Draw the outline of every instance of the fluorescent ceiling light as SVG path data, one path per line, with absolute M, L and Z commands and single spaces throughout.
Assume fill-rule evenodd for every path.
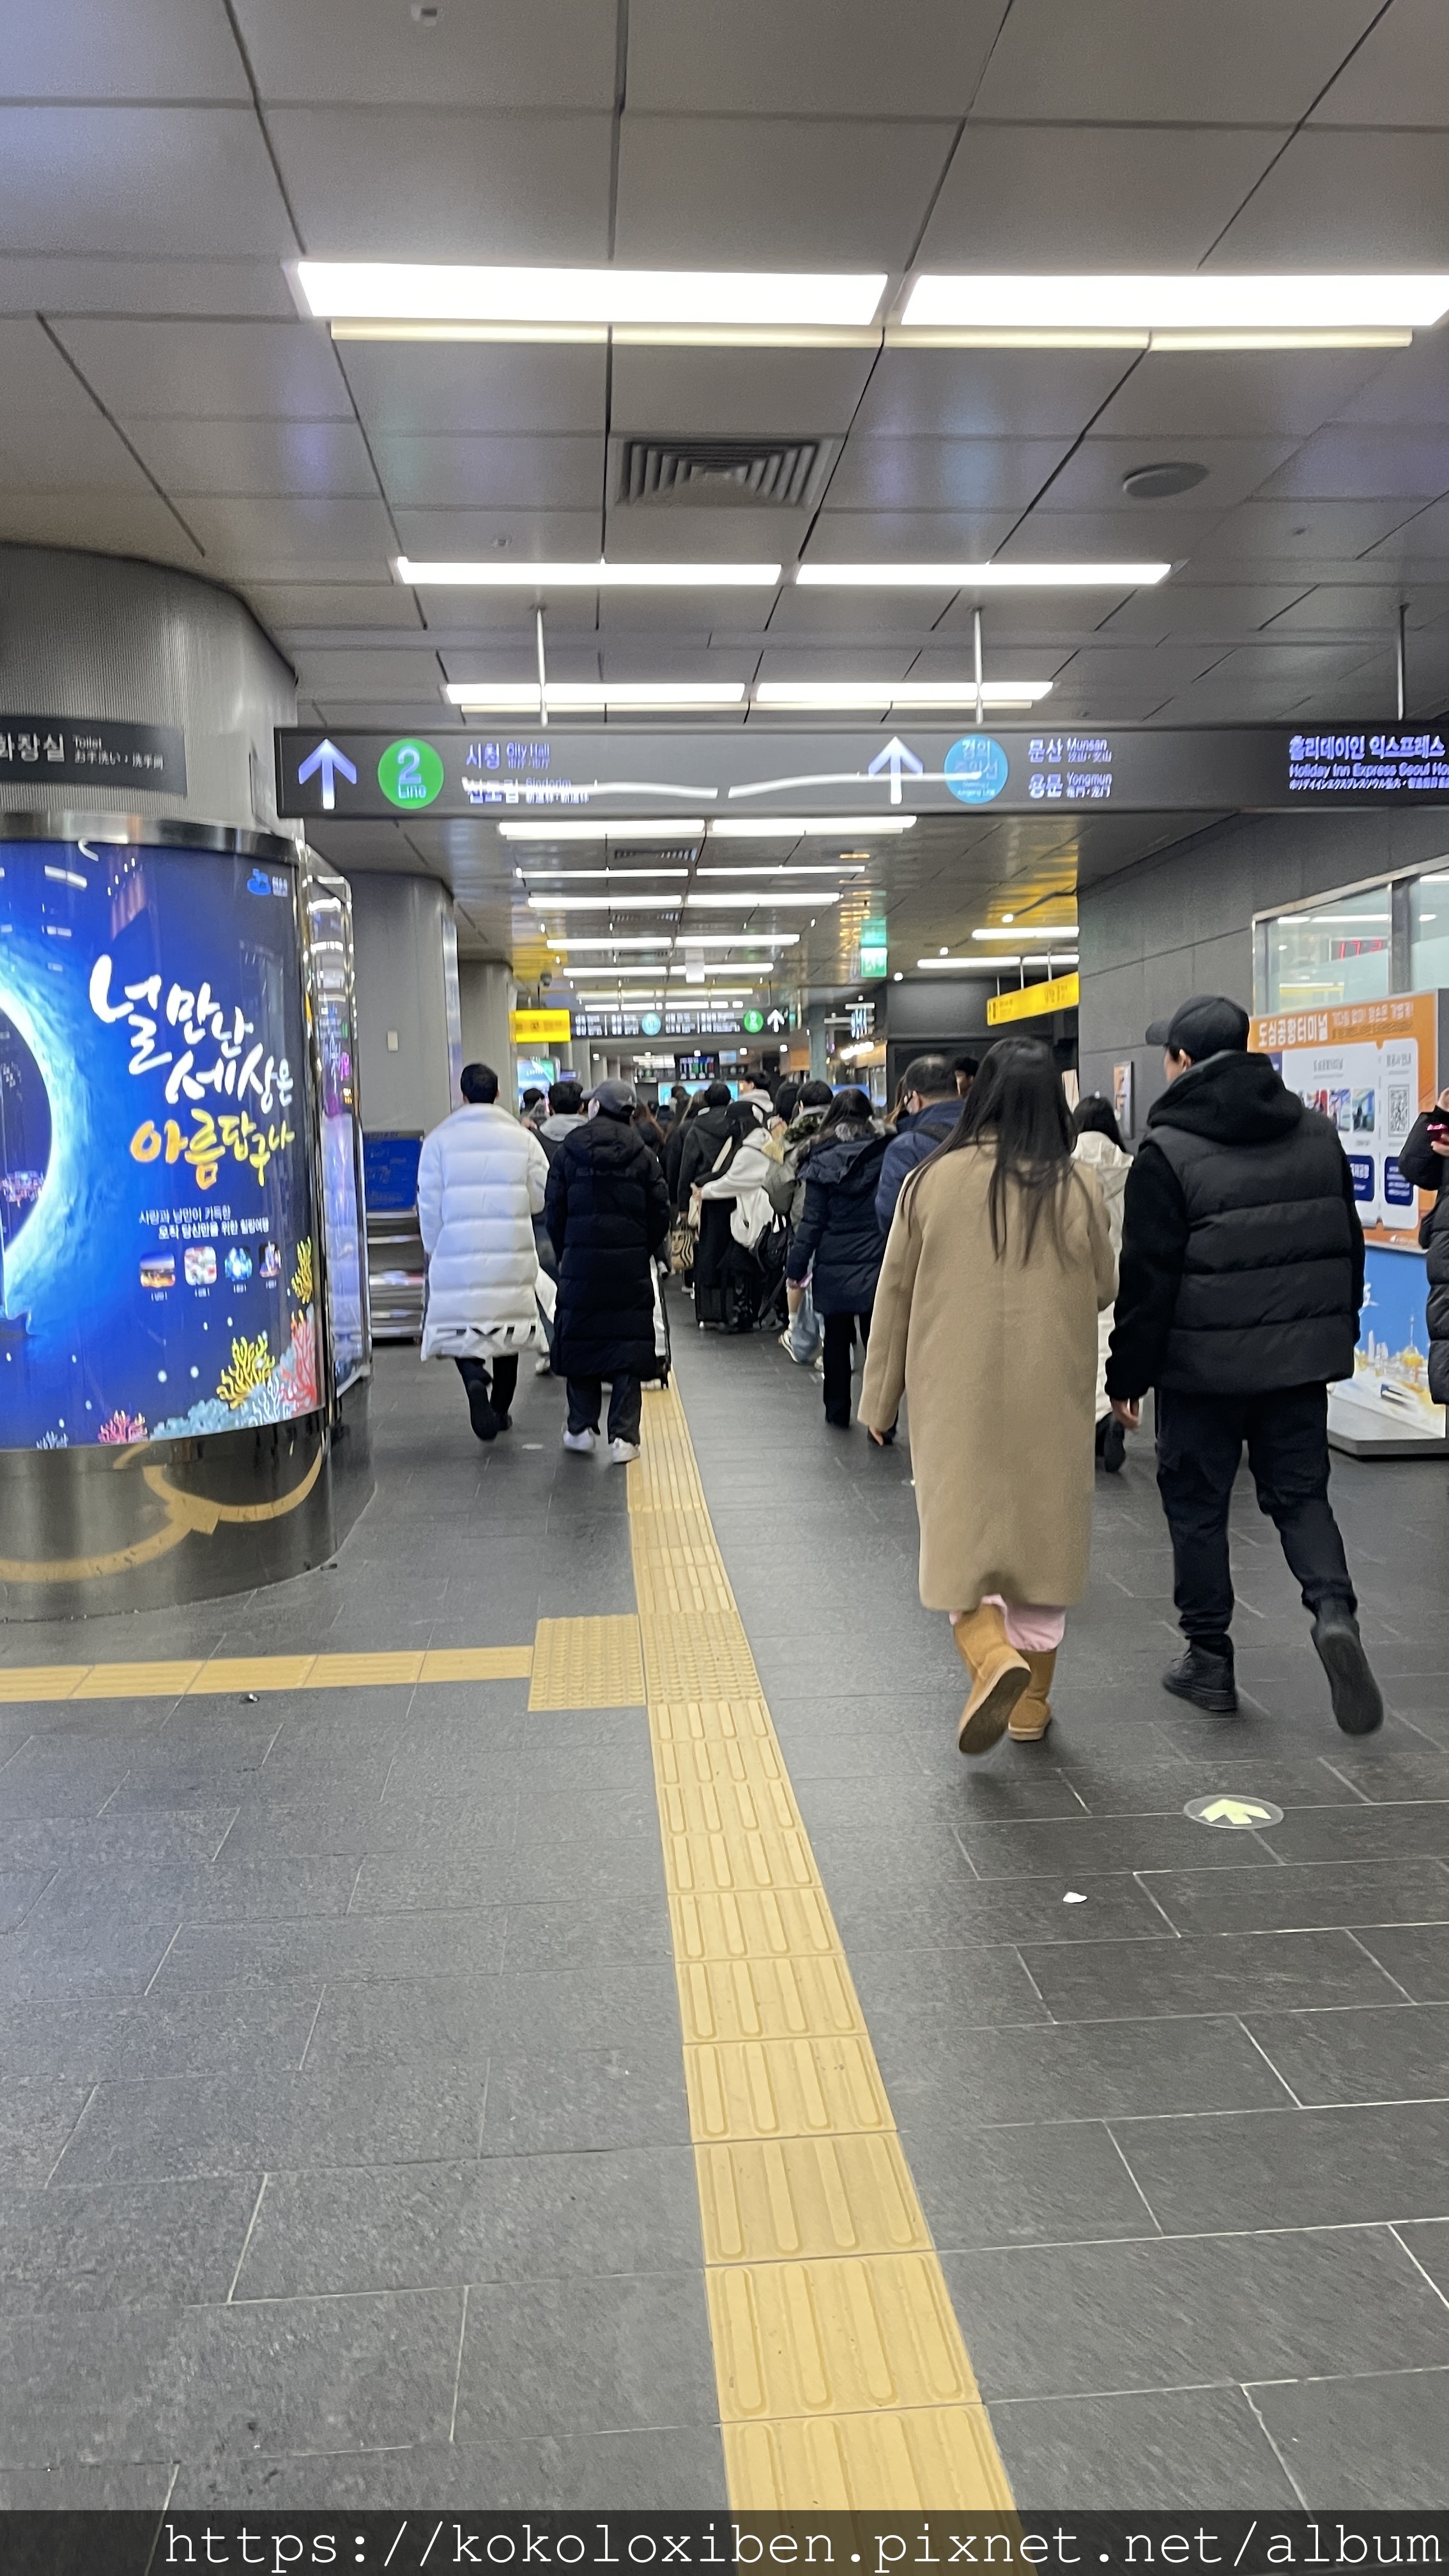
M 403 585 L 525 589 L 772 588 L 779 585 L 782 567 L 777 563 L 611 563 L 605 560 L 517 562 L 457 560 L 416 560 L 402 555 L 395 560 L 396 577 Z
M 1079 964 L 1077 951 L 1035 952 L 1026 956 L 1019 954 L 953 958 L 937 956 L 917 959 L 917 970 L 924 972 L 949 972 L 972 971 L 996 974 L 1008 969 L 1022 969 L 1025 965 L 1069 968 Z
M 531 910 L 551 913 L 566 909 L 607 911 L 616 910 L 678 912 L 681 898 L 678 894 L 648 895 L 634 893 L 615 895 L 559 895 L 533 894 L 527 898 Z
M 575 870 L 527 869 L 525 881 L 530 883 L 575 882 L 610 883 L 633 880 L 657 881 L 688 878 L 688 867 L 627 868 L 619 869 L 606 866 Z
M 501 838 L 512 841 L 614 841 L 627 843 L 682 842 L 702 837 L 705 827 L 703 818 L 691 817 L 665 821 L 592 821 L 524 822 L 498 821 L 497 828 Z
M 885 273 L 811 273 L 476 266 L 388 262 L 302 262 L 295 272 L 308 308 L 315 318 L 515 323 L 726 327 L 867 327 L 874 321 L 887 281 Z
M 1024 937 L 1054 938 L 1076 940 L 1078 933 L 1076 925 L 1057 924 L 1040 926 L 1023 922 L 1006 929 L 980 928 L 973 930 L 972 937 L 978 940 L 1002 939 L 1015 943 Z
M 612 708 L 669 710 L 722 708 L 741 705 L 745 696 L 744 682 L 709 682 L 573 683 L 548 681 L 545 694 L 550 713 L 605 711 Z M 542 695 L 537 683 L 447 683 L 442 694 L 451 705 L 466 710 L 539 713 Z
M 963 707 L 975 704 L 976 690 L 974 678 L 955 682 L 786 682 L 761 682 L 755 687 L 754 702 L 757 706 L 824 710 L 899 707 Z M 1050 694 L 1052 682 L 992 680 L 982 683 L 981 698 L 985 707 L 1030 706 Z
M 1173 569 L 1169 562 L 1084 563 L 992 563 L 812 563 L 799 565 L 795 577 L 801 586 L 956 589 L 967 588 L 1131 588 L 1156 585 Z
M 783 862 L 776 865 L 700 865 L 697 876 L 735 880 L 746 879 L 794 879 L 806 877 L 836 877 L 863 873 L 864 861 L 851 862 L 844 859 L 834 864 L 795 864 Z
M 756 947 L 774 949 L 799 944 L 799 934 L 766 934 L 748 933 L 698 934 L 690 932 L 676 939 L 666 934 L 653 937 L 550 937 L 545 944 L 553 951 L 614 953 L 666 948 L 672 953 L 679 948 L 708 948 Z
M 806 835 L 866 835 L 897 834 L 914 828 L 918 818 L 912 814 L 882 814 L 864 817 L 854 816 L 815 818 L 751 816 L 711 819 L 709 826 L 710 839 L 739 838 L 791 837 Z
M 836 904 L 841 899 L 834 889 L 805 892 L 762 891 L 758 898 L 759 905 L 774 908 L 792 907 L 819 908 Z M 692 892 L 686 899 L 687 908 L 736 906 L 753 898 L 721 891 L 717 892 Z
M 918 277 L 903 310 L 902 327 L 1238 332 L 1426 328 L 1438 321 L 1449 307 L 1449 274 L 1373 274 L 1259 275 L 1193 273 L 1185 275 L 947 275 Z

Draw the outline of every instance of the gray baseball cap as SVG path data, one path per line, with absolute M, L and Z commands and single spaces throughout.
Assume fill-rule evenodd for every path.
M 1210 994 L 1193 996 L 1178 1007 L 1169 1018 L 1155 1021 L 1145 1030 L 1146 1041 L 1199 1062 L 1220 1051 L 1246 1050 L 1250 1025 L 1248 1012 L 1228 997 Z
M 597 1085 L 590 1096 L 600 1114 L 627 1121 L 637 1105 L 638 1095 L 633 1086 L 616 1079 L 607 1079 Z

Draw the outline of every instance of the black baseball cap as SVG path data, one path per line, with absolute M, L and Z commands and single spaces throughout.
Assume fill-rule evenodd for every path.
M 1221 1051 L 1246 1050 L 1249 1033 L 1249 1016 L 1242 1006 L 1223 995 L 1195 995 L 1179 1006 L 1169 1019 L 1156 1020 L 1145 1030 L 1146 1041 L 1198 1062 Z

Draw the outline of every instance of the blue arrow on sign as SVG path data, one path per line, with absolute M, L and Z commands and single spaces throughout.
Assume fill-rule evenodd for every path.
M 299 787 L 320 771 L 323 811 L 335 811 L 335 776 L 339 771 L 350 783 L 357 784 L 357 771 L 354 765 L 330 739 L 325 738 L 299 766 L 297 776 Z
M 888 771 L 891 784 L 890 802 L 894 805 L 901 804 L 901 779 L 903 771 L 917 777 L 924 773 L 924 762 L 906 747 L 898 737 L 894 737 L 868 765 L 867 776 L 877 777 L 884 771 Z

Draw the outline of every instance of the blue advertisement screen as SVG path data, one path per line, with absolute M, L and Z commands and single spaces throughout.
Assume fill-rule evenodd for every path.
M 421 1135 L 376 1131 L 364 1135 L 364 1177 L 367 1208 L 373 1212 L 392 1214 L 410 1213 L 416 1208 L 418 1171 L 422 1140 Z
M 203 852 L 80 842 L 0 843 L 0 1445 L 53 1447 L 137 1441 L 267 1424 L 315 1410 L 319 1404 L 311 1198 L 303 1108 L 303 1030 L 292 877 L 287 869 Z

